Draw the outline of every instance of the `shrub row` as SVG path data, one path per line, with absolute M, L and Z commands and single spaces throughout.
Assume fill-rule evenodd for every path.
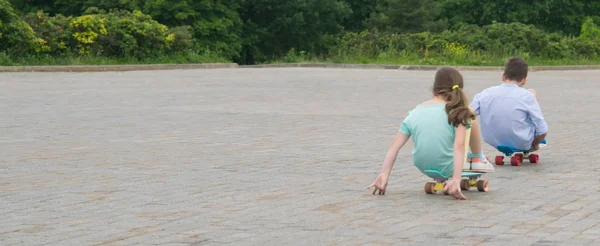
M 572 58 L 594 59 L 600 57 L 600 29 L 589 19 L 583 26 L 581 36 L 575 37 L 568 37 L 553 33 L 548 33 L 531 25 L 527 25 L 519 23 L 495 23 L 487 26 L 479 27 L 475 25 L 464 25 L 454 30 L 449 30 L 439 33 L 431 33 L 427 32 L 411 34 L 398 34 L 382 32 L 375 30 L 368 30 L 357 33 L 349 32 L 345 34 L 331 55 L 341 57 L 355 56 L 366 57 L 376 57 L 385 53 L 417 53 L 424 57 L 433 56 L 463 57 L 478 53 L 486 53 L 500 56 L 518 54 L 525 56 L 553 59 Z
M 139 58 L 187 51 L 191 49 L 193 45 L 192 29 L 188 26 L 170 28 L 155 21 L 150 16 L 137 11 L 132 12 L 121 10 L 117 10 L 106 13 L 89 9 L 85 15 L 75 17 L 59 15 L 51 16 L 43 12 L 31 13 L 19 19 L 9 5 L 3 5 L 3 1 L 0 1 L 0 42 L 0 50 L 4 51 L 5 55 L 16 56 L 35 55 L 66 56 L 64 55 L 118 57 L 134 57 Z

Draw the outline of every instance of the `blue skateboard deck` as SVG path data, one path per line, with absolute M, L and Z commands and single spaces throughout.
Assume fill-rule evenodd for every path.
M 531 163 L 539 163 L 539 155 L 535 154 L 530 154 L 532 147 L 528 150 L 522 150 L 518 149 L 508 146 L 501 145 L 496 147 L 499 152 L 503 153 L 503 156 L 496 156 L 495 163 L 497 165 L 504 165 L 504 157 L 510 157 L 511 161 L 511 165 L 515 166 L 519 166 L 523 162 L 523 158 L 529 158 Z M 544 147 L 547 143 L 545 139 L 540 142 L 540 147 Z
M 510 156 L 514 153 L 522 153 L 526 154 L 529 153 L 532 148 L 531 148 L 528 150 L 524 150 L 516 149 L 512 147 L 508 146 L 500 145 L 501 146 L 497 146 L 498 151 L 502 152 L 506 156 Z M 542 140 L 540 144 L 546 144 L 546 139 Z

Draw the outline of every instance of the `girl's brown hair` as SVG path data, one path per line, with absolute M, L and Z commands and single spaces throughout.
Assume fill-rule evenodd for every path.
M 448 118 L 449 124 L 451 124 L 455 127 L 457 127 L 461 124 L 466 125 L 470 125 L 470 121 L 475 119 L 475 113 L 469 108 L 467 96 L 465 94 L 463 90 L 464 86 L 462 75 L 455 69 L 448 67 L 443 67 L 437 71 L 434 82 L 433 91 L 434 96 L 439 96 L 447 102 L 445 107 Z

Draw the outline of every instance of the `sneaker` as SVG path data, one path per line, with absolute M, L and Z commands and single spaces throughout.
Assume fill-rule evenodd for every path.
M 539 149 L 542 149 L 546 147 L 547 145 L 547 143 L 545 139 L 541 141 L 539 147 Z M 533 145 L 531 148 L 533 149 Z
M 540 144 L 540 149 L 544 148 L 545 146 L 546 148 L 547 143 L 545 139 L 541 141 Z
M 489 159 L 482 154 L 481 154 L 477 156 L 473 156 L 472 153 L 468 153 L 467 160 L 467 161 L 463 166 L 463 171 L 481 172 L 485 172 L 485 173 L 494 171 L 494 167 L 489 160 Z
M 466 163 L 466 164 L 470 164 L 470 170 L 476 172 L 482 172 L 486 173 L 490 172 L 494 172 L 494 167 L 491 163 L 488 158 L 482 159 L 477 157 L 470 159 L 470 163 Z

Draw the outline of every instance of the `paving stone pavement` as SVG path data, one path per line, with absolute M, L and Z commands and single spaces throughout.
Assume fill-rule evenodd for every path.
M 428 179 L 411 164 L 411 142 L 400 152 L 385 196 L 375 196 L 365 189 L 376 177 L 388 148 L 406 112 L 428 97 L 435 71 L 364 70 L 303 68 L 237 69 L 89 73 L 0 73 L 0 245 L 399 245 L 600 245 L 600 195 L 598 159 L 600 155 L 594 146 L 600 139 L 600 71 L 535 72 L 530 74 L 529 86 L 538 91 L 542 107 L 549 124 L 548 147 L 541 151 L 541 164 L 524 163 L 521 167 L 502 166 L 486 176 L 491 185 L 489 193 L 465 192 L 470 200 L 457 202 L 448 196 L 424 194 L 423 187 Z M 500 82 L 500 72 L 464 72 L 467 91 L 472 94 Z M 485 154 L 492 156 L 498 154 L 487 145 Z

